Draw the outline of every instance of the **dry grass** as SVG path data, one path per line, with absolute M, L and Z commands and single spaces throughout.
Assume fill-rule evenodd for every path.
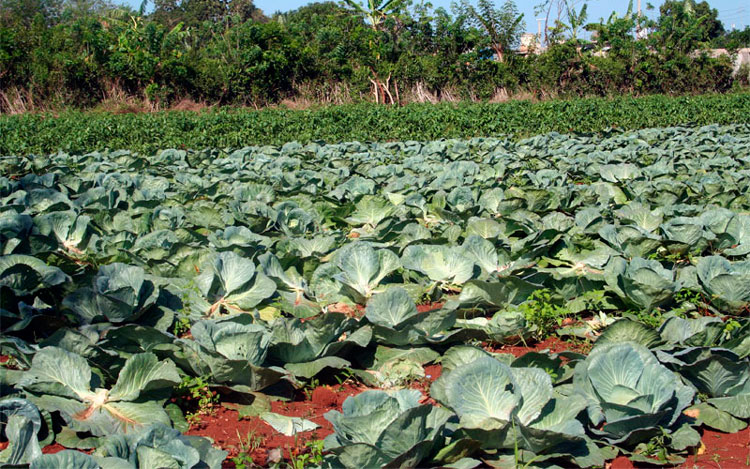
M 0 113 L 13 115 L 26 113 L 35 110 L 33 95 L 29 90 L 15 87 L 12 87 L 6 90 L 0 90 Z
M 412 87 L 411 91 L 405 98 L 410 102 L 426 103 L 430 103 L 434 104 L 440 101 L 437 95 L 433 93 L 425 86 L 423 82 L 419 82 Z
M 210 109 L 215 107 L 215 105 L 210 105 L 205 102 L 197 102 L 189 98 L 183 98 L 183 99 L 169 107 L 170 110 L 181 111 L 187 111 L 198 112 Z
M 92 108 L 87 109 L 96 112 L 106 112 L 117 114 L 147 113 L 168 110 L 192 112 L 199 112 L 217 108 L 220 104 L 194 100 L 187 96 L 168 105 L 156 101 L 152 101 L 140 94 L 132 95 L 116 82 L 103 83 L 100 101 Z M 306 110 L 331 105 L 340 105 L 373 101 L 372 93 L 364 94 L 342 83 L 319 84 L 307 82 L 295 85 L 294 93 L 278 103 L 264 106 L 250 106 L 256 109 L 264 107 L 281 107 L 293 110 Z M 60 94 L 48 99 L 35 98 L 34 93 L 29 89 L 14 87 L 0 90 L 0 114 L 19 114 L 39 112 L 56 112 L 72 108 L 69 104 L 74 98 Z M 409 87 L 401 90 L 398 97 L 400 104 L 419 103 L 458 103 L 462 101 L 482 102 L 476 94 L 470 93 L 466 97 L 454 87 L 449 86 L 439 89 L 431 89 L 423 82 L 419 82 Z M 502 87 L 496 89 L 493 95 L 488 101 L 492 104 L 518 100 L 526 100 L 534 102 L 544 101 L 559 98 L 555 93 L 542 92 L 540 96 L 528 90 L 511 91 Z
M 314 107 L 328 105 L 336 105 L 349 104 L 355 101 L 352 96 L 352 91 L 348 85 L 336 82 L 336 83 L 320 85 L 320 84 L 306 82 L 294 85 L 294 96 L 282 100 L 279 104 L 290 109 L 307 109 Z
M 278 106 L 286 108 L 292 110 L 306 110 L 311 108 L 318 104 L 306 98 L 302 97 L 294 97 L 292 98 L 286 98 L 281 101 Z
M 140 98 L 131 95 L 124 90 L 117 81 L 108 81 L 102 84 L 102 100 L 94 107 L 93 111 L 106 112 L 110 112 L 116 114 L 126 114 L 146 112 L 150 109 Z
M 510 95 L 507 90 L 508 89 L 502 88 L 498 88 L 488 102 L 495 103 L 500 103 L 509 101 L 511 99 Z

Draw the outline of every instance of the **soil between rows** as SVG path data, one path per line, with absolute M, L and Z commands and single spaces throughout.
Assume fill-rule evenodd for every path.
M 304 451 L 306 442 L 324 438 L 333 432 L 332 425 L 323 416 L 331 410 L 340 410 L 345 399 L 366 390 L 365 386 L 346 384 L 333 386 L 321 386 L 314 389 L 309 399 L 300 400 L 296 399 L 289 402 L 275 401 L 271 403 L 271 411 L 282 415 L 307 419 L 319 425 L 316 430 L 300 433 L 296 438 L 286 436 L 278 432 L 258 417 L 240 419 L 238 411 L 219 406 L 214 414 L 207 416 L 202 416 L 199 424 L 192 427 L 186 434 L 211 438 L 217 446 L 229 452 L 224 467 L 235 467 L 229 460 L 241 452 L 241 437 L 245 442 L 249 438 L 261 438 L 262 442 L 259 447 L 248 452 L 256 464 L 263 465 L 268 464 L 269 452 L 275 449 L 282 450 L 280 456 L 288 460 L 290 456 L 290 451 Z

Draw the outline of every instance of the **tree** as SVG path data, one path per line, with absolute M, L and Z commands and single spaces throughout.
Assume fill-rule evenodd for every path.
M 746 26 L 743 30 L 736 29 L 728 32 L 712 41 L 712 46 L 716 48 L 724 48 L 732 50 L 741 48 L 750 47 L 750 26 Z
M 621 17 L 614 11 L 605 22 L 586 24 L 585 29 L 595 34 L 598 50 L 608 48 L 607 57 L 627 66 L 630 73 L 634 71 L 639 59 L 649 52 L 649 48 L 647 42 L 637 40 L 634 33 L 641 28 L 647 28 L 651 23 L 646 16 L 639 16 L 633 12 L 633 4 L 631 0 L 625 15 Z
M 545 34 L 546 38 L 545 40 L 548 45 L 564 42 L 569 39 L 572 43 L 578 43 L 578 35 L 580 31 L 586 24 L 588 17 L 587 9 L 588 5 L 585 3 L 577 13 L 574 3 L 567 0 L 563 0 L 563 4 L 565 12 L 566 23 L 564 19 L 555 19 L 555 26 L 549 29 L 549 35 Z
M 588 5 L 584 3 L 579 12 L 576 12 L 574 6 L 566 0 L 565 3 L 568 20 L 567 28 L 570 33 L 571 40 L 576 41 L 578 40 L 578 34 L 580 29 L 585 25 L 588 18 L 587 7 Z
M 357 15 L 363 17 L 374 33 L 374 39 L 369 42 L 369 46 L 374 62 L 369 66 L 372 77 L 370 80 L 373 86 L 373 92 L 377 103 L 385 103 L 396 104 L 397 100 L 393 96 L 390 90 L 391 73 L 383 80 L 378 70 L 384 47 L 386 41 L 396 42 L 398 34 L 398 17 L 408 0 L 368 0 L 367 5 L 363 5 L 353 0 L 343 0 L 347 5 L 355 11 Z M 387 27 L 390 19 L 396 20 L 390 24 L 397 27 Z
M 724 26 L 718 19 L 718 10 L 710 8 L 709 4 L 705 1 L 696 4 L 693 0 L 668 0 L 660 8 L 660 16 L 657 21 L 656 29 L 658 38 L 661 44 L 665 49 L 673 52 L 688 53 L 707 44 L 711 40 L 720 37 L 724 32 Z
M 462 0 L 459 11 L 467 16 L 472 24 L 484 30 L 488 37 L 492 48 L 499 62 L 503 62 L 507 51 L 518 46 L 521 35 L 525 29 L 525 23 L 523 19 L 523 14 L 519 14 L 519 10 L 512 0 L 508 0 L 497 10 L 491 0 L 478 0 L 476 8 L 466 0 Z
M 252 0 L 154 0 L 155 8 L 153 14 L 154 19 L 170 28 L 180 23 L 190 26 L 196 26 L 206 21 L 210 22 L 227 24 L 230 18 L 235 18 L 241 23 L 251 19 L 259 21 L 264 19 L 262 11 L 255 6 Z
M 44 22 L 48 26 L 56 22 L 60 15 L 62 10 L 62 1 L 58 0 L 2 0 L 0 3 L 0 26 L 10 27 L 8 28 L 21 27 L 28 28 L 36 18 L 41 18 Z
M 672 17 L 679 21 L 682 25 L 690 25 L 690 19 L 700 22 L 700 28 L 706 39 L 712 39 L 717 38 L 724 34 L 725 30 L 723 23 L 718 18 L 718 10 L 711 8 L 709 4 L 705 1 L 696 4 L 693 0 L 667 0 L 660 8 L 660 16 L 663 18 Z
M 566 4 L 566 0 L 544 0 L 534 7 L 534 14 L 538 16 L 543 13 L 545 14 L 543 33 L 542 37 L 538 39 L 547 46 L 549 46 L 551 41 L 550 42 L 549 31 L 557 32 L 561 29 L 556 27 L 550 28 L 549 23 L 550 17 L 553 7 L 556 7 L 557 13 L 557 17 L 554 23 L 556 24 L 561 21 L 562 15 Z
M 360 15 L 364 17 L 367 22 L 373 30 L 377 31 L 381 30 L 386 19 L 389 17 L 397 15 L 405 4 L 407 0 L 369 0 L 366 6 L 359 3 L 353 0 L 343 0 L 346 4 Z

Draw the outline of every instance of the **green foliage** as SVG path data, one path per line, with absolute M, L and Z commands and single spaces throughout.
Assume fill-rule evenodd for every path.
M 669 454 L 670 452 L 669 443 L 671 439 L 668 431 L 660 427 L 661 433 L 652 437 L 648 442 L 642 443 L 640 449 L 642 454 L 661 462 L 668 462 Z
M 314 390 L 320 386 L 320 381 L 316 378 L 312 378 L 302 387 L 302 391 L 307 401 L 311 401 Z
M 262 446 L 264 442 L 264 438 L 260 435 L 256 435 L 254 431 L 250 431 L 243 437 L 237 429 L 238 446 L 237 447 L 238 455 L 231 458 L 231 460 L 237 469 L 250 469 L 256 467 L 256 465 L 251 455 L 251 454 Z
M 280 145 L 288 141 L 349 141 L 430 140 L 440 138 L 467 138 L 475 136 L 511 135 L 523 137 L 546 132 L 600 132 L 611 127 L 629 130 L 658 126 L 746 123 L 750 114 L 750 93 L 676 98 L 657 96 L 640 98 L 626 97 L 533 103 L 524 101 L 499 104 L 422 105 L 414 104 L 403 107 L 376 107 L 368 105 L 328 107 L 310 111 L 295 111 L 280 109 L 256 111 L 238 110 L 234 111 L 222 110 L 208 113 L 170 112 L 147 114 L 114 115 L 105 113 L 67 113 L 55 118 L 43 115 L 0 116 L 0 154 L 26 154 L 58 151 L 89 151 L 110 148 L 127 148 L 137 152 L 154 153 L 162 148 L 241 148 L 249 142 Z M 368 126 L 358 125 L 366 120 Z
M 747 26 L 743 29 L 734 29 L 730 31 L 725 35 L 717 38 L 712 41 L 712 46 L 717 47 L 726 48 L 730 50 L 735 50 L 741 48 L 750 47 L 750 26 Z M 748 86 L 746 82 L 744 86 Z
M 201 377 L 183 376 L 181 381 L 176 387 L 174 392 L 177 404 L 188 410 L 186 417 L 188 423 L 192 426 L 198 424 L 202 416 L 213 414 L 215 405 L 219 402 L 219 396 L 216 391 L 212 390 L 208 385 L 212 380 L 208 377 Z
M 297 452 L 297 455 L 292 449 L 290 460 L 291 469 L 304 469 L 310 467 L 319 467 L 323 462 L 323 456 L 324 440 L 310 440 L 305 443 L 304 447 L 309 451 L 305 452 Z
M 586 4 L 577 10 L 567 1 L 545 2 L 545 8 L 557 3 L 566 22 L 558 21 L 542 39 L 548 50 L 538 54 L 520 55 L 516 51 L 525 21 L 512 0 L 499 5 L 487 0 L 473 4 L 463 0 L 451 15 L 446 9 L 396 0 L 359 2 L 350 0 L 344 6 L 331 2 L 317 3 L 268 18 L 249 0 L 155 0 L 153 12 L 137 11 L 100 1 L 64 2 L 57 0 L 7 0 L 0 7 L 0 111 L 12 113 L 45 109 L 105 107 L 124 111 L 165 109 L 185 99 L 211 104 L 265 106 L 296 98 L 305 103 L 354 103 L 371 100 L 397 104 L 415 101 L 489 100 L 501 93 L 529 93 L 541 99 L 550 96 L 616 96 L 628 94 L 723 92 L 744 79 L 733 79 L 730 58 L 697 53 L 712 43 L 734 49 L 747 43 L 747 31 L 726 33 L 707 2 L 668 1 L 661 8 L 661 14 L 655 22 L 631 13 L 585 26 L 599 35 L 595 43 L 578 39 L 586 21 Z M 636 38 L 636 31 L 653 30 L 647 37 Z
M 482 30 L 487 36 L 488 41 L 485 45 L 494 50 L 498 61 L 503 62 L 507 53 L 518 45 L 521 33 L 525 30 L 525 23 L 515 3 L 511 0 L 507 0 L 500 8 L 496 8 L 493 1 L 487 0 L 478 0 L 476 8 L 466 0 L 462 0 L 458 13 L 468 17 L 473 24 Z
M 519 307 L 520 311 L 523 313 L 528 326 L 531 330 L 534 337 L 538 340 L 543 340 L 552 334 L 554 330 L 560 327 L 564 319 L 571 316 L 571 312 L 565 307 L 555 303 L 552 296 L 552 292 L 547 289 L 535 290 L 526 302 L 522 303 Z
M 231 458 L 232 463 L 235 465 L 236 469 L 250 469 L 255 467 L 255 462 L 251 455 L 247 453 L 241 453 Z
M 656 329 L 665 321 L 665 311 L 657 308 L 658 309 L 644 310 L 638 310 L 630 312 L 637 320 L 650 327 Z M 676 315 L 679 317 L 684 317 L 684 313 L 680 313 L 674 309 L 670 315 Z
M 683 288 L 676 292 L 673 298 L 676 304 L 689 303 L 693 305 L 697 306 L 705 302 L 705 299 L 701 293 L 693 290 Z
M 724 26 L 718 19 L 718 10 L 711 8 L 708 2 L 704 1 L 697 3 L 693 0 L 668 0 L 659 7 L 660 14 L 657 24 L 659 34 L 664 38 L 665 46 L 676 52 L 689 52 L 724 34 Z

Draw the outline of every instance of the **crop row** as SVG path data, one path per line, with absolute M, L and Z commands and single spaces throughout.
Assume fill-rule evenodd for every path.
M 302 111 L 282 109 L 248 110 L 221 110 L 198 113 L 188 112 L 164 112 L 149 114 L 65 113 L 58 117 L 44 114 L 0 117 L 0 154 L 50 153 L 60 150 L 82 152 L 124 148 L 142 153 L 153 153 L 162 148 L 241 148 L 251 144 L 281 145 L 289 141 L 312 142 L 426 140 L 496 136 L 526 137 L 547 132 L 602 132 L 608 129 L 629 130 L 666 126 L 747 123 L 750 115 L 750 93 L 678 97 L 658 96 L 539 102 L 518 101 L 499 104 L 480 104 L 472 103 L 429 105 L 414 104 L 402 107 L 360 105 L 328 107 Z

